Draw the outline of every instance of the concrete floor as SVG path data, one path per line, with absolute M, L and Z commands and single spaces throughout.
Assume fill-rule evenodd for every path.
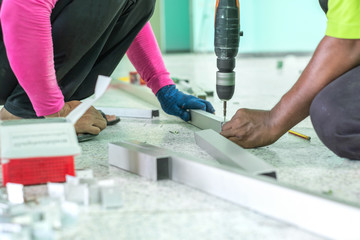
M 107 128 L 93 141 L 81 143 L 83 154 L 76 158 L 76 169 L 93 169 L 96 178 L 117 178 L 123 190 L 122 194 L 124 203 L 121 209 L 109 211 L 92 208 L 83 210 L 76 231 L 76 239 L 220 239 L 246 239 L 250 240 L 271 239 L 313 240 L 322 238 L 289 225 L 266 217 L 252 211 L 171 181 L 150 182 L 137 176 L 109 166 L 107 162 L 107 143 L 122 140 L 137 140 L 179 152 L 185 152 L 209 161 L 216 161 L 195 144 L 193 133 L 197 128 L 162 112 L 159 119 L 146 120 L 123 118 L 119 124 Z M 334 198 L 358 204 L 360 196 L 360 163 L 339 158 L 327 149 L 316 136 L 309 119 L 305 119 L 293 129 L 312 137 L 310 142 L 287 134 L 272 146 L 248 150 L 278 169 L 278 181 L 322 194 L 331 190 Z M 270 109 L 297 79 L 310 58 L 289 56 L 273 58 L 239 58 L 236 69 L 237 75 L 236 93 L 229 105 L 229 116 L 233 115 L 237 109 L 242 107 L 262 109 Z M 165 55 L 165 62 L 172 77 L 185 78 L 209 89 L 215 89 L 215 57 L 211 55 L 181 55 Z M 150 104 L 142 101 L 112 86 L 96 106 L 105 106 L 139 108 L 155 108 Z M 40 197 L 46 193 L 44 186 L 26 187 L 26 194 L 28 198 Z M 112 76 L 116 78 L 126 76 L 132 67 L 125 59 Z M 221 102 L 217 99 L 209 99 L 217 110 L 217 115 L 221 116 Z M 276 68 L 278 60 L 285 62 L 282 70 Z M 64 239 L 69 239 L 68 233 L 64 232 Z

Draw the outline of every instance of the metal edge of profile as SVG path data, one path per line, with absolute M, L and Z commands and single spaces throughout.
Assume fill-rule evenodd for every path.
M 190 110 L 191 120 L 189 123 L 201 129 L 211 129 L 219 133 L 221 132 L 223 123 L 224 123 L 222 118 L 215 115 L 202 110 Z
M 261 159 L 250 153 L 246 150 L 242 148 L 226 138 L 222 136 L 213 130 L 209 129 L 193 133 L 195 137 L 196 144 L 214 158 L 220 163 L 228 166 L 242 169 L 247 172 L 251 174 L 268 176 L 276 179 L 276 169 L 272 166 Z

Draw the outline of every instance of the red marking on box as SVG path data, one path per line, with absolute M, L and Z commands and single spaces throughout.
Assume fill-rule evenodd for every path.
M 74 160 L 74 156 L 58 156 L 56 157 L 37 157 L 31 158 L 11 159 L 7 162 L 2 164 L 3 180 L 3 184 L 5 187 L 8 182 L 21 184 L 26 185 L 44 184 L 48 182 L 66 182 L 66 175 L 75 176 Z

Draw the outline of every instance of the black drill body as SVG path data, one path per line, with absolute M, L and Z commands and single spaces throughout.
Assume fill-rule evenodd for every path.
M 239 4 L 238 0 L 217 0 L 215 22 L 215 53 L 217 57 L 217 66 L 218 70 L 216 77 L 216 90 L 219 98 L 223 101 L 227 101 L 231 99 L 234 93 L 235 85 L 235 72 L 233 71 L 235 67 L 236 57 L 238 53 L 240 37 L 240 23 Z

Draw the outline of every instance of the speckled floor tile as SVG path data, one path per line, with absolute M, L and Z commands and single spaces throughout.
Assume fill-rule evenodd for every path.
M 110 211 L 94 208 L 84 209 L 79 221 L 76 235 L 71 239 L 127 239 L 131 240 L 146 239 L 225 239 L 268 240 L 272 239 L 313 240 L 322 238 L 311 234 L 282 222 L 277 221 L 236 205 L 171 181 L 151 182 L 124 171 L 108 166 L 108 143 L 123 140 L 137 140 L 182 153 L 186 153 L 208 161 L 217 162 L 195 144 L 193 133 L 199 129 L 161 111 L 160 118 L 150 119 L 140 119 L 122 118 L 119 124 L 107 128 L 96 138 L 92 141 L 81 143 L 82 154 L 76 157 L 76 169 L 93 169 L 96 178 L 116 178 L 122 187 L 123 207 L 119 209 Z M 273 145 L 261 148 L 248 150 L 274 166 L 278 169 L 278 181 L 287 184 L 322 194 L 331 190 L 334 197 L 353 203 L 360 203 L 360 162 L 355 162 L 337 157 L 322 144 L 316 135 L 308 118 L 299 124 L 294 129 L 311 137 L 311 142 L 286 134 Z M 229 118 L 241 107 L 264 109 L 270 109 L 294 83 L 310 58 L 289 56 L 282 58 L 239 58 L 237 65 L 237 81 L 235 97 L 229 102 Z M 185 78 L 196 84 L 215 90 L 215 55 L 199 55 L 177 54 L 164 56 L 169 71 L 173 77 Z M 144 102 L 113 87 L 105 95 L 95 106 L 103 106 L 141 108 L 155 108 L 151 104 Z M 44 195 L 47 190 L 42 186 L 26 187 L 26 194 L 29 198 Z M 116 78 L 126 75 L 130 69 L 129 63 L 125 60 L 112 76 Z M 217 115 L 221 116 L 222 104 L 216 97 L 209 99 L 217 110 Z M 278 60 L 284 61 L 284 68 L 280 70 L 276 68 Z

